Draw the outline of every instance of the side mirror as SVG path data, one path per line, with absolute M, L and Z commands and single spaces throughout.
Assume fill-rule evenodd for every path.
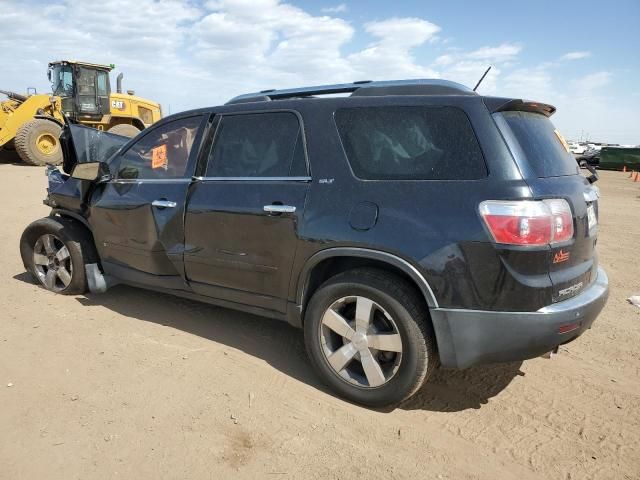
M 591 184 L 596 183 L 594 182 L 598 181 L 599 177 L 596 170 L 593 166 L 589 165 L 587 161 L 581 161 L 580 166 L 587 169 L 591 174 L 588 178 L 587 176 L 587 181 Z
M 107 164 L 103 162 L 91 162 L 87 163 L 79 163 L 75 165 L 71 174 L 71 177 L 76 179 L 99 183 L 102 183 L 110 180 L 111 176 Z

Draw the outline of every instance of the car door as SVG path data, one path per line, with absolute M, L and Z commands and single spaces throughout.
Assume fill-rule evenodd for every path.
M 218 118 L 214 141 L 208 156 L 205 175 L 192 185 L 185 216 L 185 252 L 184 259 L 186 276 L 193 291 L 216 298 L 278 312 L 285 312 L 287 294 L 292 266 L 298 242 L 298 227 L 302 218 L 306 196 L 310 180 L 301 118 L 297 113 L 289 111 L 258 113 L 226 114 Z
M 203 126 L 206 122 L 204 115 L 188 115 L 159 125 L 140 136 L 113 161 L 116 176 L 100 188 L 92 197 L 88 219 L 94 234 L 104 270 L 117 277 L 134 282 L 169 288 L 184 288 L 182 256 L 184 247 L 183 219 L 186 195 L 195 169 L 198 146 L 201 140 Z

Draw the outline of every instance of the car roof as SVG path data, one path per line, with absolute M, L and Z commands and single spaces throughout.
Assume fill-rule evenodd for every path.
M 455 82 L 439 79 L 414 79 L 412 80 L 373 81 L 366 80 L 350 83 L 314 86 L 278 90 L 274 89 L 263 90 L 259 92 L 250 93 L 237 96 L 228 101 L 227 105 L 242 103 L 267 102 L 274 100 L 309 98 L 314 98 L 321 96 L 349 93 L 353 96 L 419 95 L 477 95 L 474 91 L 463 85 Z
M 491 113 L 506 111 L 527 111 L 550 116 L 557 110 L 552 105 L 515 98 L 482 96 L 466 86 L 452 81 L 440 79 L 414 79 L 410 80 L 374 81 L 361 81 L 350 83 L 314 86 L 286 89 L 272 89 L 236 96 L 223 105 L 185 111 L 164 118 L 160 123 L 164 123 L 168 119 L 176 119 L 187 116 L 208 113 L 217 113 L 226 114 L 237 112 L 289 109 L 300 108 L 300 101 L 305 104 L 318 102 L 344 105 L 363 97 L 372 97 L 385 98 L 393 102 L 392 97 L 397 100 L 403 97 L 429 97 L 440 103 L 445 103 L 450 99 L 452 103 L 459 104 L 463 101 L 482 102 Z M 349 96 L 337 96 L 349 93 Z

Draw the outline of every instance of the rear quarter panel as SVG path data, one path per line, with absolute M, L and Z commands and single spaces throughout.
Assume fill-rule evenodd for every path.
M 518 199 L 531 197 L 531 190 L 522 177 L 490 115 L 478 97 L 369 97 L 349 100 L 348 107 L 391 105 L 453 105 L 462 108 L 468 115 L 478 138 L 488 169 L 488 176 L 482 180 L 414 181 L 374 181 L 357 179 L 351 171 L 335 126 L 333 113 L 342 104 L 325 100 L 287 103 L 301 112 L 304 118 L 313 180 L 300 230 L 300 239 L 290 291 L 290 299 L 294 300 L 297 287 L 303 280 L 296 276 L 310 257 L 321 250 L 332 247 L 353 246 L 380 250 L 394 254 L 408 261 L 421 271 L 431 286 L 440 307 L 512 310 L 535 310 L 549 300 L 549 291 L 539 288 L 551 284 L 546 266 L 547 250 L 532 255 L 524 255 L 516 250 L 495 248 L 478 214 L 478 204 L 485 199 Z M 356 230 L 350 226 L 350 216 L 353 209 L 364 201 L 378 206 L 376 225 L 367 230 Z

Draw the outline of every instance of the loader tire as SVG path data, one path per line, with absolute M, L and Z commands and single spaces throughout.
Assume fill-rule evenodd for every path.
M 129 124 L 117 124 L 109 129 L 108 132 L 109 133 L 131 138 L 136 136 L 141 130 L 134 126 Z
M 58 165 L 62 163 L 63 157 L 59 138 L 61 131 L 61 127 L 55 122 L 44 119 L 34 119 L 24 124 L 19 128 L 14 140 L 15 148 L 22 161 L 30 165 L 40 166 L 49 164 L 52 165 Z

